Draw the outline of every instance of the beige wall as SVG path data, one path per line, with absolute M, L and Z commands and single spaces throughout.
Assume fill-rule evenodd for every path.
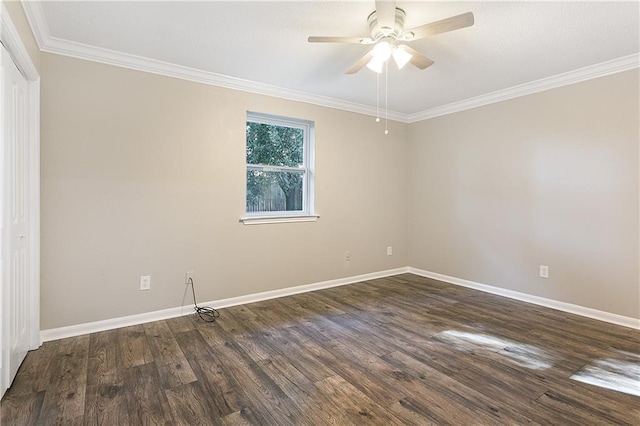
M 2 0 L 3 5 L 4 5 L 9 13 L 11 20 L 15 26 L 21 39 L 25 46 L 36 68 L 40 71 L 40 52 L 24 12 L 21 2 L 16 0 Z
M 174 307 L 183 304 L 185 270 L 195 270 L 198 298 L 203 302 L 407 266 L 406 222 L 407 188 L 406 156 L 407 124 L 390 123 L 390 135 L 385 136 L 372 117 L 231 90 L 43 53 L 42 58 L 42 155 L 42 237 L 41 328 L 47 329 Z M 315 120 L 316 130 L 316 208 L 321 217 L 317 222 L 247 226 L 240 223 L 245 201 L 244 129 L 247 110 Z M 139 275 L 152 276 L 152 290 L 139 292 Z M 349 268 L 343 263 L 345 249 L 353 253 Z M 394 246 L 394 256 L 386 256 L 386 246 Z
M 154 75 L 42 53 L 42 171 L 42 330 L 180 306 L 184 297 L 184 271 L 195 270 L 199 300 L 208 301 L 408 266 L 636 318 L 640 317 L 639 262 L 639 74 L 635 70 L 413 124 L 391 123 L 391 134 L 385 137 L 371 117 Z M 244 122 L 247 109 L 316 121 L 317 212 L 321 215 L 319 222 L 247 226 L 238 223 L 244 207 Z M 152 290 L 138 291 L 139 275 L 152 275 Z M 550 265 L 550 280 L 538 278 L 538 265 Z M 344 250 L 353 253 L 349 267 L 343 262 Z M 386 256 L 387 245 L 394 246 L 394 256 Z
M 639 74 L 638 69 L 409 125 L 408 135 L 409 181 L 409 263 L 412 267 L 640 319 L 639 248 Z M 541 264 L 550 266 L 550 279 L 538 278 L 538 269 Z

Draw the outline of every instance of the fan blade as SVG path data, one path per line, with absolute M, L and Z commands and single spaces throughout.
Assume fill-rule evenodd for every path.
M 308 42 L 313 43 L 340 43 L 363 44 L 370 44 L 374 42 L 371 38 L 361 37 L 335 37 L 313 36 L 308 37 Z
M 359 61 L 346 71 L 346 74 L 352 74 L 356 73 L 362 69 L 363 67 L 367 65 L 369 61 L 373 58 L 373 52 L 369 51 L 367 54 L 362 57 Z
M 414 40 L 467 27 L 468 27 L 474 24 L 474 16 L 472 12 L 468 12 L 463 14 L 427 24 L 414 28 L 405 32 L 400 38 L 404 40 Z
M 391 30 L 393 30 L 395 26 L 395 14 L 396 4 L 395 0 L 376 0 L 376 11 L 377 15 L 378 23 L 381 28 L 387 27 Z
M 400 45 L 397 47 L 406 51 L 412 55 L 412 57 L 409 61 L 411 64 L 422 70 L 423 70 L 432 65 L 434 61 L 408 46 L 404 45 Z

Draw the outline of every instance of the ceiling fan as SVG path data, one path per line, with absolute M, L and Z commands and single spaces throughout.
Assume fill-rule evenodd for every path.
M 395 0 L 375 0 L 376 8 L 367 18 L 371 35 L 370 37 L 336 37 L 314 36 L 308 37 L 308 42 L 315 43 L 344 43 L 374 45 L 372 49 L 345 72 L 349 74 L 357 73 L 365 66 L 380 74 L 384 63 L 392 56 L 400 69 L 408 62 L 422 70 L 432 65 L 434 61 L 403 43 L 471 26 L 474 22 L 473 13 L 469 12 L 413 28 L 409 30 L 404 29 L 406 14 L 404 10 L 397 8 Z

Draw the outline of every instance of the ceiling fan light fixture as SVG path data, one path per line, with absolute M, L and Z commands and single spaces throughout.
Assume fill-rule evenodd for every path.
M 392 44 L 384 40 L 377 43 L 374 47 L 372 51 L 373 57 L 383 62 L 387 60 L 391 57 L 392 51 Z
M 383 67 L 383 66 L 386 61 L 375 56 L 367 63 L 366 67 L 375 72 L 379 74 L 382 73 Z
M 412 59 L 413 55 L 401 47 L 396 46 L 393 50 L 392 55 L 396 64 L 398 67 L 398 69 L 401 69 Z

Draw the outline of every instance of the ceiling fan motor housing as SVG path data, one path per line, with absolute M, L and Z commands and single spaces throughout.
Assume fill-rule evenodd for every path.
M 377 41 L 389 37 L 394 40 L 399 38 L 403 34 L 406 15 L 405 11 L 399 8 L 395 8 L 395 19 L 394 28 L 388 28 L 379 26 L 377 11 L 372 12 L 367 19 L 373 41 Z

